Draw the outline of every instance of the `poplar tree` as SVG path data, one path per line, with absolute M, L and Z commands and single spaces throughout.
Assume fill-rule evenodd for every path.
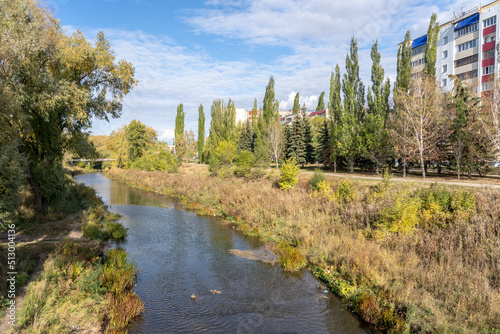
M 330 132 L 327 119 L 325 119 L 319 135 L 319 142 L 317 155 L 318 157 L 318 161 L 324 165 L 325 166 L 329 166 L 331 162 L 330 157 Z
M 226 107 L 223 100 L 218 99 L 213 101 L 211 108 L 211 120 L 209 134 L 205 148 L 205 153 L 209 155 L 215 152 L 220 142 L 224 141 L 232 143 L 236 147 L 237 143 L 235 117 L 236 119 L 234 104 L 230 99 Z
M 297 92 L 294 99 L 294 104 L 293 106 L 292 113 L 297 114 L 299 112 L 300 106 L 299 97 L 299 93 Z
M 324 99 L 325 92 L 323 90 L 320 95 L 318 100 L 318 104 L 316 108 L 316 111 L 320 111 L 325 110 L 325 106 Z
M 180 104 L 177 108 L 177 112 L 175 122 L 175 135 L 174 139 L 175 151 L 178 158 L 182 158 L 182 157 L 184 150 L 184 146 L 183 148 L 184 142 L 183 138 L 184 134 L 184 122 L 185 114 L 183 110 L 183 104 Z
M 341 94 L 341 88 L 342 90 L 341 81 L 340 68 L 338 63 L 335 68 L 335 72 L 332 72 L 331 76 L 330 85 L 329 103 L 328 106 L 330 112 L 331 118 L 330 145 L 330 159 L 333 165 L 335 173 L 337 169 L 337 160 L 339 156 L 339 142 L 342 125 L 341 121 L 343 110 L 343 106 Z
M 205 140 L 205 117 L 203 109 L 203 105 L 200 104 L 198 111 L 199 112 L 198 125 L 198 139 L 197 143 L 199 162 L 201 163 L 202 161 L 203 151 Z
M 386 127 L 386 123 L 389 110 L 390 82 L 388 78 L 384 84 L 384 70 L 380 63 L 381 56 L 378 50 L 378 40 L 372 47 L 371 53 L 372 65 L 372 71 L 371 75 L 372 85 L 368 91 L 368 112 L 364 126 L 363 141 L 364 155 L 374 163 L 376 168 L 376 173 L 379 174 L 381 165 L 388 159 L 390 144 Z
M 425 70 L 426 75 L 433 80 L 435 80 L 436 67 L 437 49 L 437 43 L 439 31 L 440 29 L 439 24 L 437 21 L 437 14 L 433 13 L 431 17 L 430 22 L 428 29 L 427 36 L 427 43 L 425 53 Z
M 344 109 L 341 118 L 341 128 L 339 141 L 340 145 L 339 153 L 345 158 L 348 164 L 350 172 L 353 173 L 355 160 L 359 157 L 362 149 L 361 144 L 360 130 L 363 120 L 364 90 L 364 86 L 359 76 L 358 46 L 356 38 L 352 37 L 351 42 L 350 51 L 346 58 L 346 74 L 344 74 L 342 82 L 342 89 L 344 96 Z
M 263 102 L 263 112 L 265 123 L 269 124 L 273 121 L 278 118 L 279 114 L 276 108 L 276 102 L 274 85 L 275 83 L 273 76 L 271 76 L 267 85 Z
M 403 42 L 400 46 L 398 50 L 397 65 L 397 76 L 394 91 L 395 96 L 398 90 L 407 91 L 410 86 L 411 77 L 412 73 L 411 61 L 412 55 L 412 46 L 411 35 L 410 31 L 407 31 Z

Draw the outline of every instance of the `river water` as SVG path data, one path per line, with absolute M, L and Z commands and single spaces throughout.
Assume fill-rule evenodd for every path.
M 93 187 L 113 211 L 123 215 L 121 222 L 128 230 L 128 238 L 119 245 L 124 248 L 139 269 L 135 290 L 145 304 L 145 312 L 129 327 L 129 333 L 316 333 L 372 333 L 349 313 L 339 299 L 329 292 L 325 293 L 319 286 L 320 282 L 307 271 L 294 275 L 283 272 L 280 266 L 241 258 L 229 252 L 230 249 L 250 250 L 261 247 L 262 243 L 218 223 L 216 219 L 198 216 L 194 213 L 182 209 L 166 197 L 137 190 L 96 173 L 76 176 L 76 180 Z M 220 292 L 214 294 L 209 290 L 216 290 Z

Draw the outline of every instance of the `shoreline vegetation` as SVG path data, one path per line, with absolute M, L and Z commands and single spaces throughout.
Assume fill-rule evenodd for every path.
M 284 270 L 295 271 L 307 267 L 347 304 L 349 309 L 362 320 L 385 332 L 402 333 L 500 333 L 500 193 L 495 188 L 468 189 L 440 184 L 394 183 L 387 176 L 380 182 L 355 180 L 318 175 L 300 175 L 297 185 L 287 192 L 277 187 L 278 176 L 273 171 L 265 177 L 251 179 L 231 176 L 213 177 L 205 167 L 192 166 L 180 166 L 177 173 L 151 172 L 113 168 L 103 172 L 106 176 L 134 187 L 170 196 L 201 215 L 218 216 L 248 235 L 256 236 L 273 245 Z
M 14 333 L 57 333 L 77 331 L 111 333 L 125 333 L 130 322 L 144 310 L 144 305 L 132 289 L 137 270 L 134 263 L 128 260 L 126 252 L 121 248 L 108 249 L 106 241 L 125 239 L 127 230 L 118 222 L 120 215 L 110 213 L 107 207 L 93 189 L 82 184 L 73 183 L 67 199 L 66 210 L 28 217 L 16 223 L 16 228 L 19 232 L 17 236 L 16 251 L 17 260 L 16 267 L 16 313 L 15 326 L 1 328 Z M 2 281 L 6 281 L 7 270 L 0 263 Z M 35 264 L 44 259 L 39 273 L 35 273 Z M 0 244 L 0 254 L 7 253 L 6 244 Z M 2 284 L 0 293 L 6 298 L 6 285 Z M 3 312 L 7 309 L 8 298 L 2 301 Z M 68 234 L 70 225 L 78 225 Z

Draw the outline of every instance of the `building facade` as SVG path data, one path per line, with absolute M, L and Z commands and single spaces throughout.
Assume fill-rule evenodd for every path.
M 484 6 L 479 6 L 458 14 L 454 14 L 454 18 L 450 21 L 441 25 L 437 42 L 436 73 L 436 78 L 447 92 L 453 88 L 453 80 L 448 77 L 452 74 L 474 89 L 478 95 L 491 89 L 490 83 L 492 76 L 498 69 L 496 45 L 496 36 L 498 32 L 497 18 L 500 14 L 500 0 L 498 0 Z M 427 35 L 412 40 L 412 59 L 413 77 L 419 77 L 425 68 L 425 51 L 427 43 Z

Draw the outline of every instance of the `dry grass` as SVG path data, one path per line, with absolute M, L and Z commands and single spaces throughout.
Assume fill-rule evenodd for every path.
M 405 229 L 388 231 L 381 222 L 381 213 L 393 207 L 402 194 L 420 194 L 429 185 L 403 184 L 391 184 L 386 187 L 354 183 L 355 200 L 338 201 L 342 180 L 330 179 L 332 196 L 312 196 L 308 181 L 311 175 L 303 175 L 295 189 L 289 192 L 280 191 L 273 182 L 265 179 L 253 181 L 235 178 L 221 179 L 210 177 L 189 165 L 175 174 L 113 169 L 107 172 L 107 176 L 146 190 L 162 193 L 178 199 L 187 206 L 203 214 L 216 214 L 257 234 L 265 240 L 277 242 L 286 241 L 306 257 L 311 268 L 316 275 L 325 280 L 333 291 L 353 305 L 353 310 L 363 319 L 386 331 L 425 333 L 500 333 L 500 193 L 493 189 L 473 189 L 474 211 L 440 212 L 432 201 L 429 207 L 418 209 L 418 225 Z M 455 188 L 445 188 L 444 192 L 455 193 Z

